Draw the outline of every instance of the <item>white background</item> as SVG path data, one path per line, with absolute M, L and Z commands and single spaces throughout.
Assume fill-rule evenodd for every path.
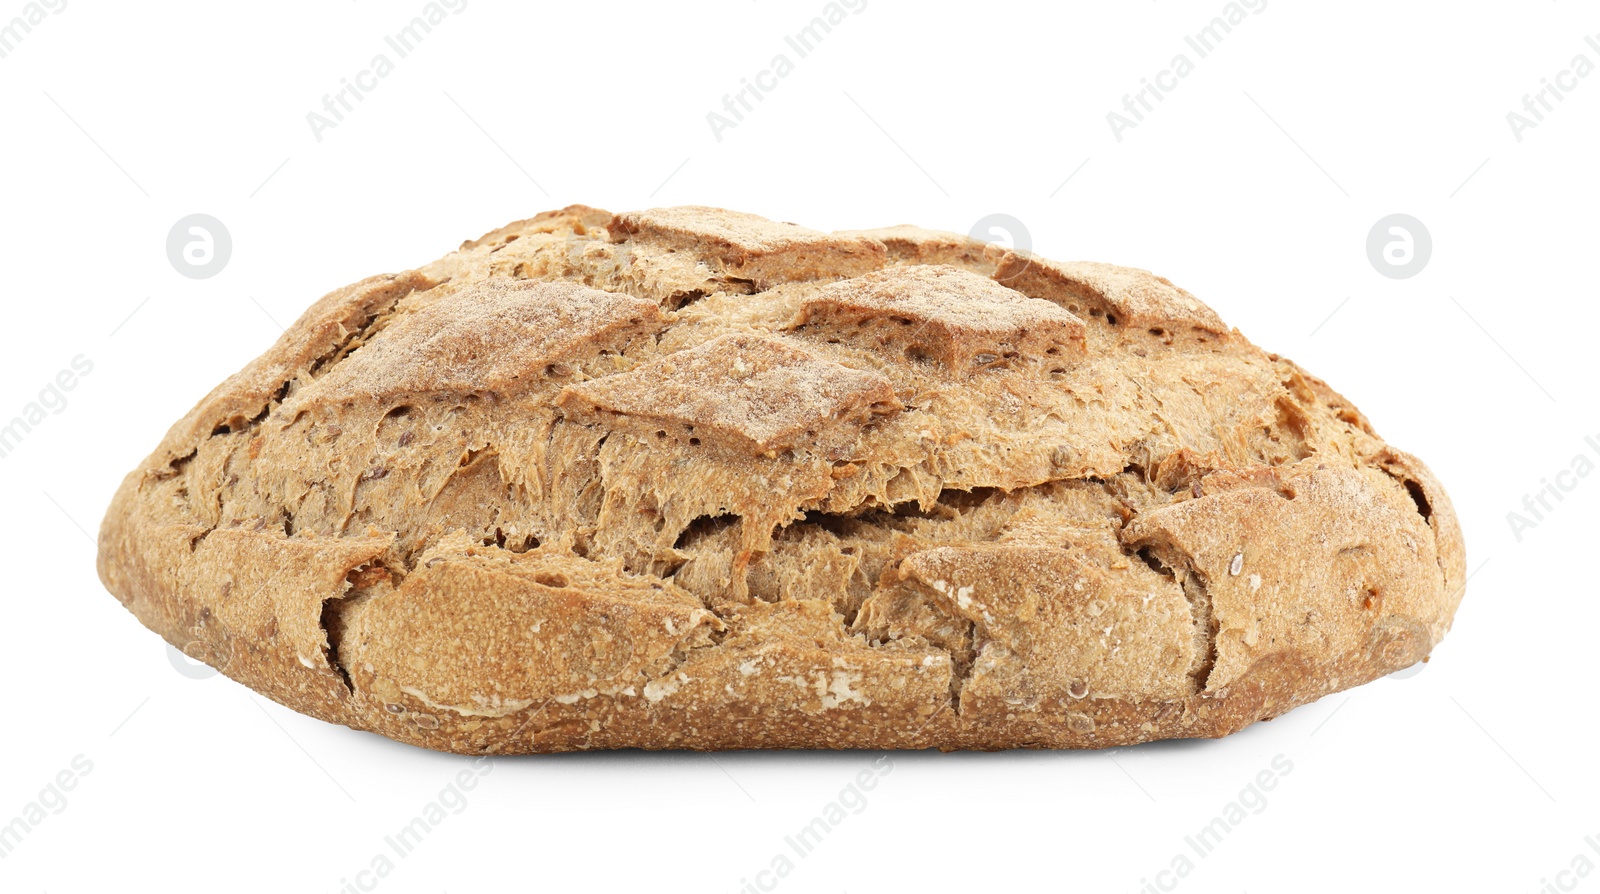
M 423 2 L 119 3 L 71 0 L 0 59 L 1 423 L 81 353 L 94 370 L 0 465 L 6 567 L 0 625 L 0 824 L 11 821 L 79 754 L 94 768 L 0 864 L 3 891 L 186 890 L 339 892 L 468 763 L 298 716 L 221 677 L 191 680 L 96 580 L 92 536 L 116 484 L 206 390 L 261 351 L 318 295 L 372 273 L 415 267 L 504 222 L 577 201 L 617 211 L 672 204 L 717 204 L 826 230 L 912 222 L 963 233 L 991 212 L 1020 219 L 1040 254 L 1146 266 L 1192 290 L 1256 343 L 1295 359 L 1358 403 L 1388 440 L 1423 457 L 1446 483 L 1465 526 L 1473 577 L 1452 633 L 1423 672 L 1340 694 L 1219 742 L 1165 743 L 1105 753 L 899 754 L 867 802 L 776 886 L 781 891 L 999 890 L 1180 891 L 1481 891 L 1600 890 L 1600 876 L 1556 875 L 1583 858 L 1600 865 L 1600 789 L 1594 757 L 1595 537 L 1600 475 L 1585 479 L 1518 542 L 1506 515 L 1600 439 L 1595 373 L 1599 73 L 1588 77 L 1519 142 L 1505 116 L 1582 53 L 1599 64 L 1600 11 L 1580 3 L 1269 3 L 1202 60 L 1183 42 L 1223 9 L 1223 1 L 979 6 L 870 0 L 802 60 L 783 43 L 823 8 L 821 0 L 723 0 L 697 5 L 472 2 L 443 23 L 320 142 L 305 117 L 380 52 Z M 876 756 L 872 754 L 618 754 L 499 759 L 467 802 L 375 886 L 379 891 L 584 890 L 736 892 Z M 235 242 L 230 265 L 211 280 L 180 278 L 164 253 L 168 228 L 194 211 L 222 219 Z M 1394 211 L 1417 216 L 1433 234 L 1432 260 L 1414 279 L 1381 278 L 1365 256 L 1368 228 Z M 1185 845 L 1280 754 L 1294 769 L 1203 859 Z M 1196 66 L 1140 125 L 1115 139 L 1105 116 L 1183 51 Z M 783 51 L 796 69 L 719 142 L 705 116 Z M 1182 852 L 1195 863 L 1187 877 L 1157 876 Z M 25 4 L 0 0 L 0 22 Z

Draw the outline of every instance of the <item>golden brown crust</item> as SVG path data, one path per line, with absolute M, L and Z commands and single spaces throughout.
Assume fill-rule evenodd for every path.
M 1261 352 L 1192 295 L 1145 271 L 1006 252 L 965 237 L 906 226 L 828 234 L 713 208 L 673 208 L 618 215 L 574 205 L 505 226 L 414 272 L 368 279 L 322 298 L 266 353 L 205 397 L 123 483 L 101 527 L 99 565 L 105 585 L 145 624 L 188 653 L 298 711 L 430 748 L 474 754 L 609 748 L 913 748 L 1100 747 L 1171 737 L 1218 736 L 1422 660 L 1447 632 L 1466 579 L 1461 531 L 1444 489 L 1421 461 L 1384 443 L 1350 402 L 1288 360 Z

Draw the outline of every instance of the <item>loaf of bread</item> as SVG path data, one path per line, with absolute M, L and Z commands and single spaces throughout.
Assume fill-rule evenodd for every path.
M 188 654 L 294 710 L 424 747 L 467 754 L 622 748 L 1093 748 L 1175 737 L 1216 737 L 1424 660 L 1448 630 L 1465 582 L 1462 536 L 1446 492 L 1421 461 L 1386 444 L 1351 403 L 1288 359 L 1259 350 L 1187 291 L 1145 271 L 1089 262 L 1062 263 L 911 225 L 831 234 L 719 209 L 686 206 L 617 215 L 578 205 L 503 227 L 422 268 L 365 280 L 322 297 L 268 351 L 208 394 L 120 486 L 99 534 L 99 572 L 106 586 L 145 625 Z

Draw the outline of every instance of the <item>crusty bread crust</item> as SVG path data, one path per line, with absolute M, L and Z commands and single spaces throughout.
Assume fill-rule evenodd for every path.
M 368 279 L 322 298 L 267 352 L 208 394 L 122 484 L 100 529 L 99 572 L 106 585 L 143 623 L 189 654 L 295 710 L 432 749 L 475 754 L 606 748 L 1092 748 L 1174 737 L 1216 737 L 1423 660 L 1448 630 L 1465 582 L 1462 534 L 1445 491 L 1420 460 L 1386 445 L 1348 401 L 1286 359 L 1260 351 L 1191 294 L 1147 272 L 1095 263 L 1060 263 L 910 226 L 832 234 L 696 206 L 616 215 L 576 205 L 506 226 L 417 271 Z

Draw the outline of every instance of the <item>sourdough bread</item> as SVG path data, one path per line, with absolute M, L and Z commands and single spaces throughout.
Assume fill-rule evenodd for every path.
M 723 210 L 687 206 L 619 215 L 577 205 L 505 226 L 420 269 L 365 280 L 321 298 L 265 353 L 207 395 L 123 483 L 100 530 L 99 571 L 108 589 L 151 630 L 241 682 L 303 713 L 433 749 L 474 754 L 605 748 L 1090 748 L 1225 733 L 1422 661 L 1447 632 L 1465 581 L 1462 537 L 1447 494 L 1421 461 L 1386 444 L 1347 400 L 1287 359 L 1259 350 L 1190 293 L 1140 269 L 1054 261 L 911 226 L 830 234 Z

